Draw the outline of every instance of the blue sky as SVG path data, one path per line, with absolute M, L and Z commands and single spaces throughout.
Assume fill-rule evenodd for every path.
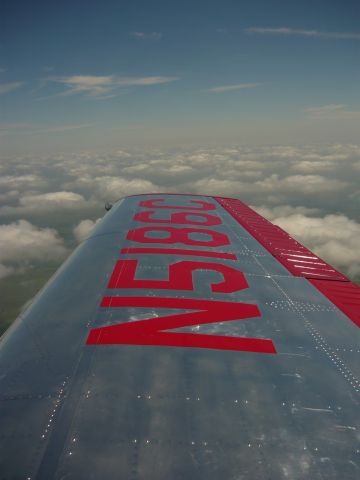
M 177 146 L 181 144 L 290 143 L 357 142 L 360 124 L 359 86 L 360 56 L 360 7 L 357 1 L 180 1 L 65 1 L 60 2 L 20 1 L 5 2 L 1 30 L 0 95 L 0 135 L 5 153 L 39 153 L 67 149 L 116 148 L 124 144 Z

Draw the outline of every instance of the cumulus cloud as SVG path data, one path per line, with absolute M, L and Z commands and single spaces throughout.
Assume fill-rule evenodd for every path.
M 209 195 L 229 195 L 240 196 L 242 192 L 247 192 L 253 188 L 250 184 L 248 185 L 244 183 L 237 180 L 231 180 L 215 178 L 210 178 L 201 179 L 193 183 L 195 193 L 201 194 L 201 193 Z
M 347 186 L 347 182 L 335 179 L 326 178 L 326 177 L 318 175 L 292 175 L 281 178 L 278 174 L 274 174 L 256 183 L 263 191 L 278 192 L 298 192 L 306 194 L 316 194 L 326 192 L 332 192 L 342 190 Z
M 123 177 L 102 176 L 96 177 L 85 176 L 70 184 L 72 187 L 76 187 L 92 194 L 103 201 L 115 201 L 124 196 L 134 194 L 159 191 L 159 187 L 156 186 L 150 181 L 137 178 L 131 179 L 127 179 Z
M 298 29 L 293 28 L 289 27 L 279 27 L 275 28 L 267 27 L 250 27 L 245 29 L 246 33 L 254 34 L 269 35 L 292 36 L 314 37 L 317 38 L 340 39 L 353 39 L 360 40 L 360 33 L 356 32 L 329 32 L 316 30 Z
M 279 206 L 273 209 L 266 207 L 257 208 L 257 211 L 282 228 L 326 261 L 332 265 L 347 272 L 351 277 L 360 274 L 360 224 L 344 215 L 338 214 L 325 215 L 324 217 L 314 216 L 310 216 L 315 212 L 311 209 L 300 207 Z
M 189 191 L 193 190 L 197 193 L 208 193 L 245 195 L 244 200 L 260 204 L 268 201 L 271 196 L 277 195 L 279 204 L 284 203 L 294 195 L 292 203 L 304 203 L 300 200 L 305 197 L 310 201 L 328 196 L 330 192 L 338 191 L 350 196 L 357 187 L 354 176 L 360 157 L 360 147 L 355 145 L 331 145 L 326 147 L 288 146 L 210 148 L 168 151 L 130 151 L 121 150 L 100 154 L 89 152 L 71 155 L 57 155 L 53 157 L 12 160 L 8 167 L 4 161 L 3 172 L 0 181 L 0 189 L 6 191 L 21 191 L 20 199 L 26 196 L 26 203 L 31 205 L 38 200 L 54 204 L 54 198 L 32 198 L 37 196 L 63 190 L 80 195 L 88 201 L 114 200 L 124 195 L 149 191 Z M 49 175 L 51 170 L 57 173 Z M 22 199 L 21 207 L 25 206 Z
M 9 224 L 0 225 L 0 276 L 6 276 L 12 274 L 18 270 L 22 270 L 37 262 L 56 261 L 62 260 L 68 253 L 63 240 L 55 229 L 47 228 L 40 228 L 32 224 L 25 220 L 20 220 Z
M 95 221 L 90 220 L 88 219 L 80 221 L 80 222 L 73 230 L 74 236 L 78 243 L 80 243 L 88 237 L 98 223 L 100 222 L 101 218 L 100 218 Z
M 71 210 L 88 207 L 88 205 L 83 196 L 77 193 L 66 191 L 60 191 L 56 192 L 52 192 L 40 194 L 35 194 L 25 195 L 20 198 L 17 206 L 4 206 L 0 208 L 0 214 L 18 214 L 40 213 L 70 209 Z
M 34 188 L 38 188 L 43 186 L 46 184 L 46 180 L 38 175 L 33 174 L 23 175 L 5 175 L 0 177 L 0 188 L 8 190 L 13 190 L 25 188 L 27 189 Z
M 310 194 L 315 197 L 336 191 L 341 191 L 347 186 L 347 182 L 339 180 L 331 179 L 318 175 L 293 175 L 282 177 L 278 174 L 274 174 L 267 176 L 263 179 L 257 181 L 255 172 L 249 178 L 256 179 L 253 181 L 248 181 L 247 175 L 242 173 L 230 175 L 225 179 L 221 178 L 224 174 L 214 177 L 208 176 L 192 183 L 192 187 L 196 193 L 203 193 L 211 195 L 218 195 L 251 196 L 254 198 L 263 198 L 273 203 L 281 201 L 290 195 L 304 196 Z
M 139 163 L 123 168 L 123 174 L 131 175 L 144 180 L 151 181 L 153 185 L 152 189 L 161 189 L 162 184 L 167 191 L 172 182 L 176 181 L 176 183 L 181 185 L 188 180 L 194 179 L 197 175 L 197 171 L 190 165 L 185 164 L 179 157 L 174 163 L 170 163 L 168 160 L 160 159 L 151 160 L 145 163 Z
M 305 174 L 310 174 L 316 172 L 326 172 L 337 169 L 337 165 L 333 161 L 319 160 L 303 160 L 298 162 L 291 167 L 291 170 L 297 172 Z
M 156 192 L 193 193 L 236 197 L 255 206 L 264 205 L 273 212 L 275 219 L 300 214 L 309 217 L 323 218 L 328 214 L 340 214 L 360 222 L 355 204 L 360 199 L 359 184 L 360 146 L 351 144 L 332 144 L 334 145 L 308 146 L 285 145 L 275 146 L 242 146 L 197 148 L 159 149 L 127 149 L 121 148 L 103 153 L 87 152 L 68 154 L 64 153 L 41 157 L 33 156 L 4 158 L 1 163 L 0 190 L 0 214 L 10 222 L 30 215 L 43 225 L 64 229 L 64 236 L 70 232 L 64 225 L 75 225 L 84 219 L 95 219 L 102 214 L 104 201 L 113 202 L 124 196 L 142 193 Z M 79 229 L 77 239 L 83 238 L 93 224 L 88 220 Z
M 310 208 L 301 206 L 280 205 L 275 207 L 261 206 L 257 206 L 251 205 L 251 208 L 255 209 L 257 212 L 267 218 L 268 220 L 273 221 L 277 218 L 288 217 L 296 214 L 311 215 L 320 213 L 319 209 L 315 208 Z
M 82 196 L 78 194 L 73 192 L 63 191 L 54 192 L 46 193 L 38 195 L 24 196 L 21 200 L 21 205 L 25 206 L 31 209 L 46 208 L 44 209 L 63 208 L 73 208 L 83 204 L 85 200 Z

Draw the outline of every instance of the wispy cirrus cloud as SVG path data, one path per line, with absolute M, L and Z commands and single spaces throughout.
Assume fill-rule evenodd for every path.
M 106 76 L 84 75 L 76 75 L 72 76 L 55 76 L 47 78 L 47 82 L 53 82 L 64 86 L 66 89 L 58 95 L 67 96 L 77 94 L 82 94 L 94 97 L 102 97 L 110 95 L 122 88 L 130 87 L 155 85 L 167 83 L 177 80 L 177 77 L 159 76 L 133 77 L 124 77 L 113 75 Z
M 233 91 L 246 89 L 250 89 L 258 87 L 263 85 L 263 83 L 242 83 L 240 84 L 224 85 L 210 88 L 206 90 L 207 92 L 214 93 L 220 93 Z
M 15 90 L 19 88 L 23 85 L 24 82 L 18 81 L 14 82 L 4 83 L 0 83 L 0 94 L 3 94 L 8 93 Z
M 310 117 L 320 119 L 360 119 L 360 111 L 354 110 L 349 110 L 347 105 L 343 104 L 331 104 L 315 107 L 310 107 L 304 110 Z
M 292 36 L 315 37 L 321 38 L 344 39 L 355 39 L 360 40 L 360 33 L 356 32 L 331 32 L 315 30 L 299 29 L 288 27 L 279 27 L 275 28 L 271 27 L 250 27 L 243 30 L 247 33 L 253 34 L 270 35 Z
M 129 33 L 129 35 L 134 38 L 142 40 L 160 40 L 163 36 L 164 35 L 160 32 L 146 32 L 138 31 L 134 31 Z

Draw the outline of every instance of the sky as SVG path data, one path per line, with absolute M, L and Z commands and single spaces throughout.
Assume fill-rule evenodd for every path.
M 360 76 L 360 3 L 356 1 L 309 0 L 295 1 L 137 1 L 15 1 L 3 1 L 0 22 L 0 332 L 8 326 L 49 277 L 104 215 L 104 203 L 127 195 L 150 192 L 183 192 L 238 197 L 360 284 Z
M 148 1 L 141 0 L 123 1 L 65 0 L 61 2 L 4 0 L 1 17 L 0 94 L 1 109 L 0 128 L 2 151 L 8 153 L 51 153 L 55 151 L 112 148 L 117 147 L 120 140 L 126 146 L 189 145 L 243 143 L 262 144 L 316 142 L 357 142 L 360 124 L 359 74 L 360 70 L 360 3 L 355 0 L 217 1 Z

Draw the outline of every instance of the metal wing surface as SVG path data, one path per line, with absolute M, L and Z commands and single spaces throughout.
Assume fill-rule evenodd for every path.
M 360 289 L 325 262 L 238 200 L 190 195 L 151 194 L 127 197 L 117 202 L 92 234 L 83 242 L 2 338 L 0 345 L 0 478 L 16 480 L 163 479 L 269 479 L 356 480 L 360 475 L 359 375 Z

